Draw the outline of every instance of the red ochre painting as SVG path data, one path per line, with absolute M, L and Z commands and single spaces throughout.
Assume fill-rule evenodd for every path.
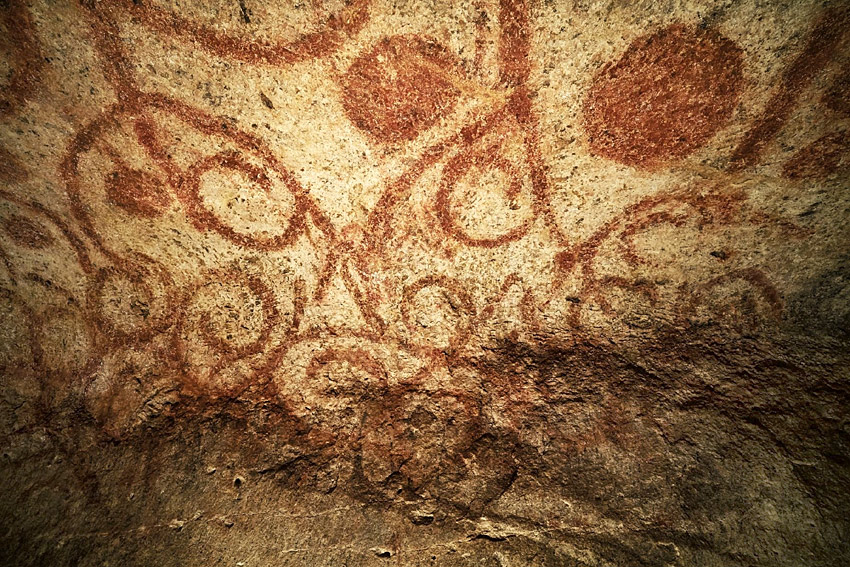
M 850 132 L 850 5 L 843 1 L 634 3 L 491 0 L 452 2 L 190 0 L 0 1 L 0 363 L 1 563 L 11 565 L 439 565 L 703 566 L 844 565 L 850 561 Z

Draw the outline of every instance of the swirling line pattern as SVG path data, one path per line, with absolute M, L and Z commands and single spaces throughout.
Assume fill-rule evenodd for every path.
M 692 280 L 681 258 L 652 257 L 640 241 L 663 229 L 728 244 L 734 228 L 763 226 L 789 239 L 806 239 L 811 231 L 765 211 L 752 210 L 735 176 L 758 165 L 766 147 L 790 118 L 799 90 L 828 64 L 848 28 L 848 9 L 831 7 L 812 27 L 803 51 L 788 67 L 770 105 L 729 155 L 729 167 L 711 179 L 686 183 L 645 197 L 611 215 L 585 237 L 575 235 L 556 212 L 554 187 L 544 151 L 533 76 L 532 11 L 526 0 L 501 0 L 491 19 L 499 24 L 491 54 L 479 36 L 471 63 L 431 36 L 406 34 L 382 37 L 359 51 L 334 78 L 344 116 L 375 151 L 410 151 L 404 171 L 386 180 L 362 222 L 340 227 L 298 170 L 260 136 L 178 98 L 143 87 L 133 58 L 144 58 L 121 39 L 126 25 L 140 25 L 155 35 L 199 46 L 208 56 L 254 65 L 282 68 L 325 58 L 348 48 L 369 23 L 370 1 L 353 0 L 298 39 L 261 40 L 220 31 L 153 4 L 118 1 L 81 5 L 115 102 L 73 134 L 58 171 L 67 195 L 68 219 L 14 191 L 1 190 L 4 264 L 9 312 L 23 313 L 20 334 L 29 346 L 21 367 L 59 382 L 42 388 L 40 401 L 46 408 L 60 403 L 62 382 L 75 376 L 86 408 L 113 438 L 127 435 L 139 422 L 139 409 L 166 390 L 190 398 L 273 399 L 310 432 L 310 442 L 356 452 L 366 481 L 382 478 L 382 461 L 420 487 L 438 468 L 455 466 L 478 441 L 482 403 L 514 424 L 536 398 L 475 361 L 481 330 L 499 327 L 500 317 L 513 320 L 509 333 L 546 334 L 553 313 L 566 321 L 563 332 L 586 336 L 662 323 L 679 330 L 740 308 L 748 317 L 731 317 L 742 334 L 783 317 L 783 295 L 765 268 L 737 259 L 736 250 L 721 246 L 712 251 L 719 268 Z M 679 164 L 702 149 L 732 122 L 747 79 L 744 50 L 715 28 L 680 21 L 640 36 L 592 77 L 580 110 L 589 150 L 594 156 L 650 175 Z M 783 165 L 788 179 L 826 177 L 846 167 L 847 132 L 827 133 Z M 57 370 L 42 352 L 49 321 L 62 324 L 82 319 L 76 367 Z M 545 287 L 520 264 L 482 289 L 469 262 L 499 262 L 503 258 L 534 256 L 526 266 L 547 266 Z M 41 65 L 17 56 L 2 113 L 18 111 Z M 415 413 L 437 437 L 451 440 L 446 463 L 416 445 L 414 433 L 401 426 Z M 451 371 L 472 368 L 492 384 L 493 399 L 483 400 L 448 382 Z M 27 285 L 49 287 L 65 311 L 41 314 L 20 298 Z M 64 283 L 38 268 L 35 258 L 48 256 L 73 263 L 75 277 Z M 37 52 L 30 19 L 17 2 L 5 16 L 24 22 L 21 54 Z M 836 81 L 825 94 L 825 107 L 846 115 L 846 81 Z M 2 147 L 2 178 L 20 186 L 27 180 Z M 341 294 L 354 306 L 340 322 L 328 315 Z M 433 404 L 450 408 L 458 422 L 434 422 Z M 173 239 L 195 252 L 178 258 L 168 244 Z M 462 110 L 472 91 L 484 101 L 472 112 Z M 482 80 L 489 60 L 496 62 L 496 81 Z M 144 369 L 158 369 L 155 377 L 130 381 Z M 730 297 L 742 298 L 738 306 L 722 302 Z M 717 294 L 724 286 L 744 291 Z

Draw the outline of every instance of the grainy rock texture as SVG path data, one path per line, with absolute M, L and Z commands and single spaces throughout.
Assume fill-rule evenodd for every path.
M 558 0 L 297 0 L 1 0 L 0 25 L 0 564 L 43 566 L 485 565 L 490 566 L 842 566 L 850 564 L 850 11 L 847 1 L 761 0 L 597 2 Z

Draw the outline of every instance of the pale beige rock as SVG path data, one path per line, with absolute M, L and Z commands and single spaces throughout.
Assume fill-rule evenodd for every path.
M 848 560 L 850 305 L 847 71 L 850 67 L 850 9 L 841 1 L 620 2 L 363 0 L 281 3 L 240 0 L 58 2 L 11 0 L 0 5 L 0 442 L 0 558 L 9 565 L 724 565 L 845 565 Z

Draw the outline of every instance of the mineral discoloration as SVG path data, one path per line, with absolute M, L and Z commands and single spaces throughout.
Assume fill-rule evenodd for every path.
M 57 8 L 35 0 L 2 4 L 7 77 L 0 114 L 0 330 L 1 556 L 8 564 L 509 565 L 841 565 L 847 562 L 848 445 L 850 280 L 847 267 L 846 9 L 841 3 L 681 4 L 672 9 L 499 0 L 463 3 L 320 2 L 277 5 L 249 2 L 85 2 Z M 62 38 L 66 28 L 85 41 L 71 48 Z

